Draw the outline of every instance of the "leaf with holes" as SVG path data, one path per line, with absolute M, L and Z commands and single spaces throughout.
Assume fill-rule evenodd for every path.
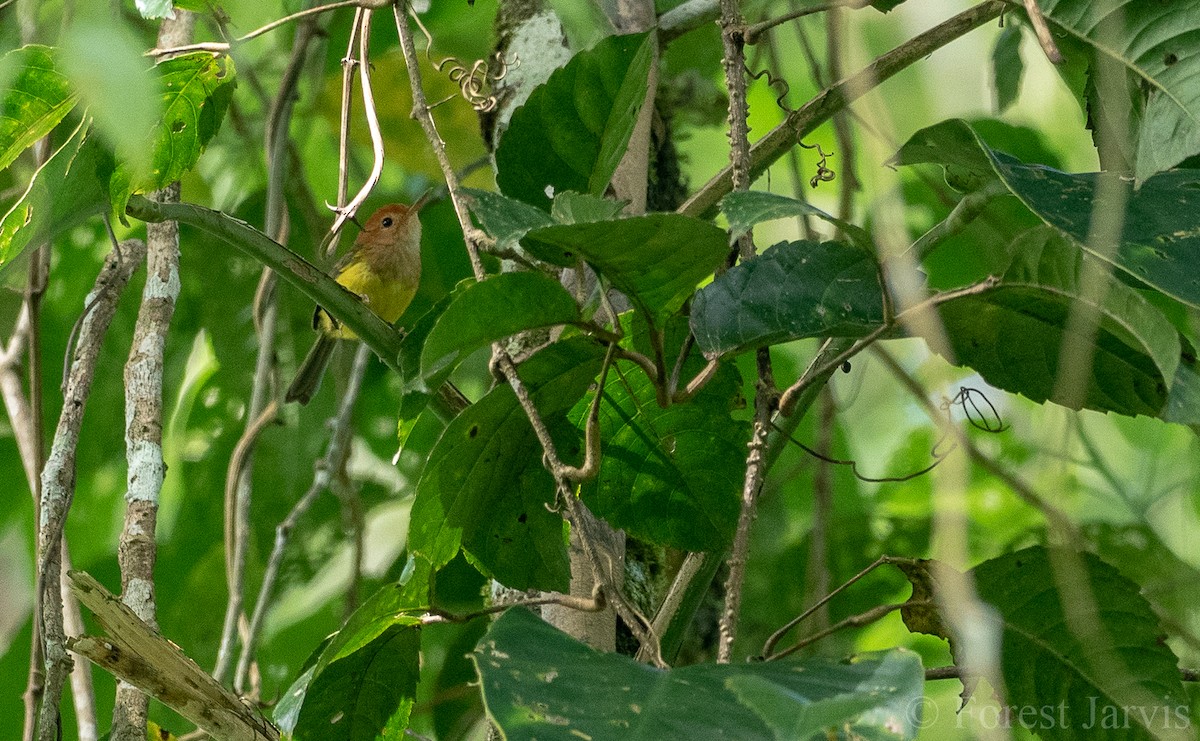
M 950 119 L 915 134 L 893 159 L 897 164 L 934 163 L 946 165 L 948 180 L 952 171 L 969 178 L 976 188 L 989 178 L 997 178 L 1038 217 L 1097 258 L 1109 262 L 1135 280 L 1194 307 L 1200 307 L 1200 170 L 1174 170 L 1156 175 L 1135 188 L 1133 183 L 1116 179 L 1106 184 L 1110 196 L 1117 190 L 1126 204 L 1121 240 L 1114 255 L 1093 248 L 1089 235 L 1094 211 L 1112 208 L 1101 200 L 1100 174 L 1068 174 L 1048 167 L 1025 164 L 987 147 L 966 122 Z
M 218 130 L 236 85 L 233 61 L 229 56 L 200 53 L 187 54 L 160 62 L 153 70 L 160 84 L 163 115 L 148 137 L 147 145 L 152 151 L 150 172 L 134 173 L 129 166 L 121 164 L 115 173 L 110 187 L 114 210 L 121 215 L 131 194 L 149 192 L 166 186 L 194 167 L 202 151 Z
M 970 366 L 996 387 L 1024 395 L 1037 402 L 1051 401 L 1076 409 L 1085 408 L 1131 415 L 1161 415 L 1167 407 L 1169 388 L 1177 372 L 1181 350 L 1178 334 L 1166 317 L 1130 287 L 1114 279 L 1046 227 L 1036 228 L 1019 237 L 1014 247 L 1016 258 L 996 287 L 982 294 L 951 299 L 938 307 L 956 362 Z M 1079 378 L 1085 388 L 1063 388 L 1059 380 L 1073 369 L 1062 367 L 1064 345 L 1073 311 L 1093 311 L 1098 323 L 1090 369 Z M 1086 287 L 1086 281 L 1103 281 L 1106 289 L 1097 292 Z
M 861 337 L 881 325 L 885 318 L 885 303 L 879 267 L 871 253 L 839 242 L 818 243 L 803 241 L 776 244 L 762 254 L 727 271 L 697 293 L 692 306 L 691 323 L 699 348 L 709 357 L 740 350 L 815 336 Z
M 522 106 L 515 110 L 496 150 L 497 183 L 504 194 L 545 210 L 551 206 L 547 188 L 554 192 L 571 191 L 602 195 L 625 152 L 646 95 L 648 75 L 653 58 L 653 46 L 647 33 L 608 36 L 591 49 L 577 54 L 563 67 L 553 72 L 545 83 L 535 88 Z
M 1048 20 L 1094 50 L 1120 63 L 1133 73 L 1149 91 L 1138 134 L 1136 174 L 1140 180 L 1175 166 L 1185 159 L 1200 152 L 1200 86 L 1195 83 L 1200 74 L 1200 54 L 1196 53 L 1196 40 L 1200 32 L 1200 7 L 1190 2 L 1161 2 L 1157 0 L 1135 0 L 1112 4 L 1098 3 L 1091 0 L 1043 0 L 1039 6 Z
M 579 494 L 596 515 L 646 541 L 689 551 L 720 551 L 730 544 L 737 520 L 750 424 L 730 417 L 741 398 L 741 379 L 735 368 L 726 364 L 691 401 L 659 407 L 654 386 L 645 373 L 622 363 L 609 372 L 600 409 L 600 434 L 604 454 L 597 477 L 583 484 Z M 584 398 L 571 415 L 582 429 L 591 404 Z M 684 366 L 682 377 L 692 378 L 704 364 L 695 355 Z
M 732 664 L 699 664 L 662 671 L 617 654 L 597 652 L 552 627 L 523 608 L 513 608 L 493 623 L 472 656 L 479 672 L 487 712 L 509 741 L 586 738 L 601 741 L 636 739 L 738 739 L 745 741 L 822 738 L 832 729 L 846 730 L 857 737 L 900 740 L 915 738 L 921 714 L 911 710 L 919 705 L 924 683 L 921 663 L 917 654 L 902 650 L 856 656 L 852 662 L 818 658 L 804 660 Z
M 481 567 L 500 582 L 515 589 L 566 590 L 569 584 L 569 569 L 561 515 L 548 509 L 556 497 L 553 480 L 542 465 L 542 448 L 510 384 L 500 384 L 450 422 L 431 453 L 420 478 L 411 516 L 409 551 L 428 560 L 436 570 L 450 561 L 461 546 Z M 584 394 L 598 372 L 604 351 L 596 342 L 581 337 L 549 345 L 520 366 L 520 373 L 544 421 L 552 429 L 562 457 L 574 461 L 572 447 L 578 447 L 573 427 L 565 419 L 567 412 Z
M 8 84 L 0 92 L 0 170 L 9 166 L 20 153 L 51 131 L 76 105 L 77 95 L 71 88 L 69 81 L 57 68 L 52 47 L 37 45 L 30 45 L 10 52 L 0 59 L 0 79 L 8 79 Z
M 716 269 L 729 253 L 727 233 L 708 222 L 674 213 L 655 213 L 642 216 L 587 223 L 549 226 L 529 232 L 523 243 L 530 253 L 541 260 L 565 267 L 575 266 L 581 258 L 629 298 L 635 306 L 653 320 L 658 321 L 678 311 L 695 290 L 696 286 Z

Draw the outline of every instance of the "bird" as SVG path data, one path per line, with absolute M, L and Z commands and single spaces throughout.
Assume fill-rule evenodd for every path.
M 332 272 L 336 282 L 359 296 L 376 315 L 389 324 L 393 324 L 405 311 L 417 292 L 421 274 L 421 225 L 417 214 L 429 199 L 427 192 L 411 205 L 393 204 L 382 206 L 363 222 L 352 248 L 336 264 Z M 297 401 L 302 405 L 308 404 L 317 391 L 338 339 L 358 339 L 353 331 L 343 325 L 319 305 L 313 313 L 312 327 L 319 333 L 318 338 L 300 366 L 285 395 L 285 402 Z

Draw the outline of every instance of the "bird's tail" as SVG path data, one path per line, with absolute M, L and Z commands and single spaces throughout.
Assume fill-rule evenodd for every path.
M 300 366 L 285 396 L 286 403 L 297 401 L 302 405 L 307 405 L 319 389 L 323 377 L 337 342 L 336 338 L 321 334 L 316 341 Z

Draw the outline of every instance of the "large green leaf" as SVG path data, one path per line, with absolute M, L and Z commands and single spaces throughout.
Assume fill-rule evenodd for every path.
M 303 705 L 291 738 L 300 741 L 307 739 L 326 741 L 374 741 L 381 736 L 388 738 L 402 738 L 415 699 L 420 663 L 420 630 L 417 626 L 396 624 L 389 627 L 367 644 L 331 663 L 313 677 L 306 688 Z
M 1048 400 L 1076 407 L 1129 414 L 1160 415 L 1166 408 L 1169 388 L 1175 376 L 1181 350 L 1177 332 L 1167 319 L 1133 289 L 1093 268 L 1087 278 L 1083 254 L 1044 227 L 1032 230 L 1016 240 L 1014 261 L 998 284 L 986 293 L 952 299 L 939 307 L 956 362 L 971 366 L 993 385 L 1040 402 Z M 1072 312 L 1082 309 L 1096 313 L 1098 320 L 1094 355 L 1085 393 L 1059 387 L 1063 346 Z M 1104 290 L 1097 291 L 1083 284 L 1085 280 L 1104 281 Z
M 1200 307 L 1200 170 L 1174 170 L 1154 176 L 1135 189 L 1132 182 L 1118 181 L 1106 184 L 1110 188 L 1123 188 L 1126 205 L 1121 241 L 1115 255 L 1096 249 L 1088 241 L 1094 211 L 1112 207 L 1098 199 L 1100 174 L 1068 174 L 1044 166 L 1028 165 L 990 149 L 963 120 L 948 120 L 916 133 L 894 158 L 897 164 L 936 163 L 946 166 L 948 180 L 967 183 L 971 190 L 996 177 L 1036 215 L 1077 244 L 1141 282 L 1191 306 Z
M 510 385 L 501 383 L 450 423 L 431 453 L 420 478 L 411 516 L 408 548 L 440 569 L 462 547 L 481 567 L 507 586 L 518 589 L 534 588 L 564 591 L 569 584 L 569 569 L 561 515 L 547 509 L 556 499 L 553 481 L 542 465 L 542 450 L 532 428 Z M 564 415 L 583 396 L 599 370 L 604 349 L 587 338 L 576 338 L 547 347 L 522 364 L 520 372 L 545 422 L 554 429 L 570 432 Z
M 504 194 L 543 208 L 548 208 L 551 201 L 546 189 L 602 195 L 624 153 L 646 95 L 649 70 L 653 59 L 653 41 L 648 33 L 607 37 L 590 50 L 578 53 L 562 68 L 553 72 L 545 83 L 534 89 L 525 103 L 515 111 L 496 151 L 497 183 Z
M 0 79 L 8 79 L 8 84 L 0 93 L 0 170 L 8 167 L 20 153 L 51 131 L 75 106 L 77 98 L 67 79 L 57 68 L 52 47 L 30 45 L 10 52 L 0 59 Z
M 111 185 L 111 195 L 115 212 L 122 215 L 130 194 L 149 192 L 163 187 L 176 180 L 195 165 L 202 151 L 218 130 L 236 85 L 233 62 L 231 57 L 200 52 L 180 56 L 161 62 L 154 69 L 161 91 L 163 116 L 148 134 L 147 145 L 152 151 L 149 172 L 140 173 L 125 165 L 119 166 Z
M 742 349 L 815 336 L 859 337 L 878 327 L 885 320 L 885 302 L 879 267 L 872 253 L 838 242 L 817 243 L 802 241 L 777 244 L 753 259 L 733 267 L 697 293 L 692 307 L 691 322 L 698 346 L 706 355 L 715 356 Z
M 823 737 L 827 729 L 840 729 L 871 738 L 910 739 L 916 736 L 924 677 L 918 656 L 903 650 L 857 657 L 852 661 L 817 659 L 746 664 L 700 664 L 667 671 L 655 669 L 620 655 L 596 652 L 520 608 L 509 610 L 493 624 L 473 655 L 481 678 L 485 702 L 490 716 L 509 741 L 533 740 L 734 739 L 741 741 L 775 741 Z
M 470 197 L 469 206 L 482 227 L 500 246 L 509 247 L 520 239 L 528 232 L 539 227 L 552 225 L 556 222 L 542 210 L 529 205 L 521 201 L 489 191 L 470 189 L 462 189 Z
M 510 272 L 498 275 L 471 286 L 458 295 L 436 322 L 424 343 L 421 359 L 422 375 L 431 386 L 445 378 L 462 359 L 478 348 L 528 329 L 571 323 L 579 320 L 579 311 L 574 300 L 558 281 L 543 274 L 530 272 Z
M 1200 152 L 1200 87 L 1195 82 L 1200 73 L 1200 54 L 1196 53 L 1197 38 L 1200 34 L 1200 6 L 1188 1 L 1134 0 L 1106 3 L 1089 0 L 1046 0 L 1038 5 L 1050 21 L 1093 48 L 1094 52 L 1112 58 L 1139 77 L 1149 92 L 1138 137 L 1136 175 L 1143 180 Z
M 655 321 L 677 312 L 695 290 L 696 285 L 715 270 L 729 253 L 728 234 L 710 223 L 678 214 L 655 213 L 643 216 L 588 223 L 550 226 L 530 231 L 523 242 L 527 250 L 539 259 L 566 267 L 574 266 L 582 258 L 630 299 L 634 305 Z
M 984 562 L 972 571 L 978 595 L 998 611 L 1003 629 L 1001 663 L 1008 703 L 1019 707 L 1054 707 L 1054 722 L 1041 724 L 1035 729 L 1043 739 L 1110 739 L 1193 738 L 1187 716 L 1191 707 L 1180 681 L 1176 657 L 1162 639 L 1158 619 L 1136 585 L 1108 564 L 1088 553 L 1056 552 L 1037 546 Z M 1069 592 L 1062 589 L 1064 583 L 1073 585 Z
M 785 218 L 803 216 L 815 216 L 833 225 L 863 250 L 873 250 L 874 246 L 870 236 L 860 227 L 833 216 L 806 202 L 773 193 L 758 191 L 735 191 L 724 197 L 719 207 L 729 220 L 731 236 L 736 237 L 747 232 L 757 223 Z
M 730 414 L 740 398 L 741 380 L 736 370 L 727 364 L 690 402 L 659 407 L 654 386 L 645 373 L 620 364 L 609 372 L 600 411 L 600 438 L 603 442 L 603 456 L 598 477 L 582 485 L 580 495 L 592 510 L 615 526 L 650 542 L 689 551 L 722 551 L 731 542 L 738 515 L 749 428 L 748 422 L 734 420 Z M 579 403 L 572 415 L 580 427 L 588 412 L 588 399 Z M 703 363 L 695 356 L 684 367 L 683 378 L 691 378 Z
M 8 212 L 0 223 L 0 271 L 11 264 L 29 244 L 37 244 L 49 240 L 104 210 L 107 192 L 106 185 L 113 168 L 113 160 L 90 134 L 85 123 L 80 125 L 72 135 L 35 174 L 25 194 Z

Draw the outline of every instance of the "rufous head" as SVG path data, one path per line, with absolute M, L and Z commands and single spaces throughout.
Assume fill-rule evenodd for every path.
M 397 244 L 406 243 L 414 246 L 419 245 L 421 230 L 418 212 L 428 199 L 424 194 L 419 200 L 410 206 L 402 204 L 392 204 L 381 207 L 363 222 L 361 231 L 355 241 L 358 244 L 370 243 L 377 244 Z

